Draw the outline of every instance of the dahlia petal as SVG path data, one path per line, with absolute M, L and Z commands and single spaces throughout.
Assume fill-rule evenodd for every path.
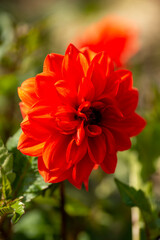
M 111 154 L 106 154 L 105 158 L 104 159 L 104 160 L 100 165 L 103 171 L 107 173 L 107 174 L 111 174 L 115 172 L 115 170 L 117 163 L 117 156 L 116 151 L 114 154 L 110 155 Z
M 85 183 L 86 189 L 88 189 L 88 179 L 91 172 L 94 166 L 94 163 L 90 160 L 88 155 L 86 154 L 84 158 L 76 164 L 73 168 L 72 174 L 68 179 L 68 181 L 79 189 L 81 188 L 82 183 Z
M 95 101 L 92 103 L 92 107 L 98 110 L 102 110 L 106 108 L 106 104 L 103 102 L 99 101 Z
M 89 110 L 89 109 L 91 105 L 90 101 L 84 101 L 83 103 L 82 101 L 82 105 L 81 103 L 78 109 L 78 114 L 81 114 L 86 111 Z M 85 114 L 84 115 L 85 117 Z
M 33 119 L 31 120 L 28 119 L 28 115 L 27 115 L 22 122 L 21 125 L 22 130 L 27 136 L 36 140 L 40 140 L 41 138 L 41 141 L 45 141 L 49 136 L 51 134 L 50 129 L 48 126 L 43 125 L 43 122 L 39 121 L 42 119 L 38 119 L 38 121 L 34 121 Z
M 93 51 L 97 53 L 97 52 L 106 51 L 109 56 L 114 60 L 118 67 L 119 66 L 120 66 L 128 61 L 129 58 L 137 52 L 139 46 L 138 39 L 138 32 L 136 28 L 132 23 L 128 23 L 126 20 L 116 16 L 110 16 L 108 17 L 103 19 L 97 23 L 92 25 L 88 28 L 87 28 L 85 33 L 78 37 L 77 44 L 77 46 L 81 48 L 83 47 L 87 47 Z
M 112 130 L 112 134 L 113 134 L 115 140 L 116 150 L 118 151 L 122 151 L 127 150 L 131 148 L 131 142 L 129 136 L 125 133 L 123 132 L 125 131 L 116 131 Z
M 114 72 L 119 76 L 120 80 L 119 88 L 118 90 L 118 94 L 122 95 L 122 94 L 131 89 L 132 89 L 133 83 L 133 79 L 132 72 L 128 71 L 130 70 L 125 70 L 121 69 Z
M 47 169 L 48 169 L 61 172 L 69 168 L 70 167 L 66 160 L 66 153 L 68 145 L 71 139 L 71 136 L 59 134 L 60 133 L 54 133 L 53 135 L 48 138 L 44 147 L 42 156 L 43 158 L 44 163 Z
M 84 122 L 83 120 L 77 129 L 76 140 L 77 147 L 78 146 L 80 146 L 83 141 L 85 137 Z
M 63 55 L 51 53 L 52 54 L 48 54 L 45 59 L 44 62 L 43 68 L 43 72 L 52 72 L 56 73 L 57 76 L 60 80 L 61 76 L 61 70 L 62 62 L 64 57 Z
M 75 119 L 77 112 L 72 106 L 66 105 L 61 105 L 57 107 L 57 110 L 54 116 L 57 124 L 58 129 L 65 134 L 70 134 L 75 132 L 79 124 L 79 121 Z
M 126 128 L 126 131 L 130 137 L 132 137 L 138 135 L 143 129 L 146 125 L 146 121 L 140 116 L 136 113 L 134 113 L 134 114 L 130 116 L 130 117 L 125 120 L 124 120 L 123 124 L 123 128 Z
M 124 116 L 126 116 L 126 117 L 133 113 L 136 109 L 138 102 L 138 91 L 136 89 L 132 89 L 121 95 L 119 95 L 116 97 L 118 105 Z
M 100 97 L 100 98 L 104 97 L 108 97 L 112 98 L 116 96 L 118 91 L 119 87 L 120 78 L 119 77 L 116 73 L 117 72 L 114 72 L 112 73 L 107 77 L 106 82 L 105 88 L 103 93 Z
M 64 80 L 58 80 L 55 84 L 56 89 L 60 96 L 64 101 L 65 103 L 69 103 L 69 104 L 74 106 L 75 104 L 76 106 L 76 101 L 77 93 L 74 88 L 69 86 L 71 85 L 69 84 Z
M 103 131 L 105 135 L 106 139 L 106 143 L 107 153 L 112 154 L 116 151 L 116 142 L 114 141 L 116 141 L 112 133 L 107 128 L 103 128 Z
M 44 179 L 45 182 L 53 183 L 57 183 L 63 181 L 68 178 L 71 174 L 72 173 L 72 169 L 69 169 L 61 173 L 57 171 L 58 172 L 47 169 L 45 165 L 42 157 L 39 157 L 38 160 L 38 168 L 39 172 Z
M 44 128 L 49 129 L 47 130 L 52 131 L 55 126 L 55 122 L 53 116 L 52 117 L 53 113 L 56 110 L 51 106 L 47 105 L 45 101 L 41 100 L 32 106 L 32 107 L 28 112 L 28 118 L 30 123 L 33 124 L 31 123 L 37 124 L 43 127 Z
M 68 135 L 73 134 L 75 133 L 79 124 L 79 122 L 77 121 L 65 121 L 56 119 L 57 126 L 55 128 L 59 130 L 62 134 Z
M 50 72 L 47 72 L 39 74 L 36 77 L 36 89 L 35 87 L 36 93 L 41 99 L 44 98 L 49 101 L 52 102 L 53 102 L 53 100 L 57 102 L 59 101 L 58 95 L 56 89 L 54 85 L 57 80 L 56 77 L 55 73 Z M 53 97 L 54 95 L 54 99 Z
M 23 154 L 31 156 L 39 156 L 43 153 L 42 152 L 45 142 L 39 141 L 32 138 L 30 138 L 22 132 L 19 139 L 18 146 L 17 145 L 18 150 L 20 150 Z
M 103 162 L 104 158 L 106 154 L 106 142 L 104 134 L 100 134 L 102 135 L 99 135 L 95 137 L 89 137 L 88 140 L 88 153 L 90 158 L 93 162 L 95 164 L 101 164 L 99 163 Z
M 105 52 L 101 52 L 97 54 L 92 61 L 90 66 L 88 70 L 87 77 L 91 79 L 92 82 L 95 89 L 95 97 L 97 97 L 102 94 L 106 85 L 107 80 L 107 76 L 110 75 L 111 72 L 113 72 L 114 68 L 113 64 L 111 60 L 106 54 Z M 101 82 L 100 80 L 101 78 Z
M 83 54 L 75 47 L 71 44 L 70 44 L 67 49 L 63 60 L 62 67 L 63 78 L 68 82 L 74 91 L 77 90 L 79 83 L 82 77 L 83 77 L 86 75 L 87 67 L 88 69 L 88 64 L 87 60 Z
M 69 164 L 70 162 L 74 164 L 76 164 L 86 155 L 87 151 L 87 147 L 88 143 L 87 142 L 87 138 L 85 138 L 83 142 L 82 142 L 80 146 L 77 146 L 76 142 L 73 138 L 68 145 L 66 153 L 66 159 Z
M 103 125 L 106 126 L 110 126 L 111 124 L 111 127 L 114 122 L 118 123 L 122 121 L 124 118 L 123 114 L 122 113 L 119 108 L 115 105 L 111 103 L 109 103 L 107 107 L 106 105 L 106 109 L 103 111 L 103 115 L 101 123 L 102 127 Z
M 67 118 L 68 118 L 73 120 L 75 115 L 77 112 L 72 106 L 68 105 L 61 105 L 57 107 L 55 115 L 57 117 L 64 118 L 62 117 Z
M 31 77 L 33 78 L 30 78 L 26 80 L 22 83 L 20 87 L 18 87 L 18 94 L 22 102 L 23 102 L 29 106 L 32 106 L 35 102 L 37 99 L 37 97 L 35 93 L 35 77 Z
M 23 118 L 25 118 L 25 117 L 27 114 L 30 108 L 28 105 L 23 102 L 20 102 L 19 104 L 21 112 Z
M 106 122 L 105 126 L 110 129 L 111 129 L 112 132 L 112 129 L 119 131 L 119 130 L 124 131 L 124 133 L 128 135 L 130 137 L 138 135 L 143 129 L 145 127 L 146 123 L 146 121 L 140 116 L 136 113 L 133 113 L 133 114 L 121 121 L 119 121 L 115 119 L 109 120 L 111 121 Z
M 79 65 L 81 65 L 82 71 L 82 76 L 86 76 L 88 69 L 89 65 L 87 60 L 84 54 L 80 52 L 77 57 L 77 62 L 78 60 Z
M 97 125 L 88 125 L 86 128 L 86 132 L 89 137 L 94 137 L 100 135 L 101 135 L 102 131 L 101 127 L 100 127 Z
M 45 101 L 41 100 L 40 100 L 36 102 L 29 111 L 28 114 L 30 118 L 37 118 L 42 117 L 42 118 L 44 117 L 51 118 L 51 113 L 52 113 L 54 109 L 53 106 L 48 105 Z
M 82 78 L 82 79 L 79 85 L 78 92 L 78 100 L 79 104 L 80 104 L 85 101 L 92 101 L 94 97 L 95 91 L 93 84 L 89 78 Z
M 90 50 L 89 48 L 85 47 L 80 49 L 82 53 L 83 53 L 86 58 L 89 64 L 91 61 L 92 61 L 96 54 L 95 52 Z

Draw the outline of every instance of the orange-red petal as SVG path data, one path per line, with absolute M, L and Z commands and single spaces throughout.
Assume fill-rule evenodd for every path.
M 99 135 L 95 137 L 89 137 L 88 140 L 88 154 L 90 158 L 93 162 L 94 164 L 98 164 L 102 162 L 103 162 L 104 159 L 106 154 L 106 142 L 104 134 L 100 134 L 102 135 Z
M 35 156 L 40 156 L 42 153 L 45 142 L 44 142 L 40 140 L 39 141 L 29 137 L 22 132 L 22 134 L 20 136 L 17 148 L 24 154 L 26 155 Z
M 115 172 L 115 170 L 117 163 L 117 153 L 115 152 L 116 153 L 109 155 L 111 154 L 106 154 L 105 158 L 104 159 L 104 160 L 100 165 L 103 171 L 107 173 L 107 174 L 111 174 Z
M 82 183 L 84 183 L 87 190 L 88 188 L 88 179 L 91 172 L 94 166 L 94 164 L 89 158 L 87 154 L 86 154 L 84 158 L 80 161 L 73 167 L 72 174 L 68 179 L 70 183 L 71 183 L 75 186 L 80 189 L 82 185 Z

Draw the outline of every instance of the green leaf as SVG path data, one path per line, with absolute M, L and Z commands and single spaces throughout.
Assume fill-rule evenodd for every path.
M 115 181 L 116 183 L 122 198 L 123 202 L 128 206 L 132 207 L 136 206 L 140 208 L 142 210 L 147 212 L 151 212 L 151 206 L 143 191 L 141 190 L 137 190 L 134 188 L 123 183 L 117 179 L 115 179 Z
M 12 204 L 11 205 L 12 209 L 13 207 L 13 214 L 14 214 L 12 218 L 12 221 L 14 224 L 17 223 L 17 222 L 24 213 L 25 212 L 24 209 L 24 204 L 20 201 L 16 201 Z
M 0 215 L 1 217 L 5 215 L 7 215 L 13 213 L 13 209 L 9 206 L 5 207 L 0 207 Z
M 3 199 L 8 199 L 12 197 L 12 189 L 11 184 L 7 177 L 4 173 L 2 169 L 1 168 L 2 180 L 2 195 Z
M 12 155 L 8 153 L 7 149 L 5 148 L 3 143 L 1 139 L 0 140 L 0 184 L 0 192 L 3 196 L 3 199 L 8 199 L 6 198 L 11 197 L 11 191 L 12 193 L 11 186 L 11 182 L 12 184 L 15 178 L 15 173 L 13 173 L 13 159 Z
M 158 217 L 156 213 L 152 210 L 151 205 L 148 199 L 145 194 L 142 190 L 137 190 L 134 188 L 123 183 L 117 179 L 115 179 L 116 184 L 118 188 L 123 201 L 127 206 L 132 207 L 138 207 L 140 211 L 144 221 L 145 225 L 145 227 L 149 233 L 151 237 L 151 239 L 153 239 L 160 233 L 160 229 L 158 228 L 157 227 L 157 219 Z
M 21 196 L 23 194 L 25 201 L 27 201 L 27 202 L 31 200 L 41 193 L 42 190 L 46 189 L 50 185 L 49 183 L 45 183 L 41 175 L 39 174 L 37 166 L 37 158 L 28 157 L 27 159 L 28 163 L 28 168 L 26 172 L 23 180 L 23 184 L 21 185 L 20 192 Z
M 11 154 L 9 154 L 6 148 L 5 148 L 3 143 L 1 139 L 0 140 L 0 163 L 1 167 L 3 165 L 4 170 L 8 171 L 12 170 L 12 164 L 13 166 L 12 162 L 12 158 Z
M 24 209 L 24 205 L 20 200 L 21 198 L 17 199 L 16 199 L 12 201 L 7 201 L 5 204 L 5 206 L 0 207 L 0 216 L 8 215 L 12 214 L 13 215 L 12 218 L 12 222 L 15 224 L 20 218 L 24 213 L 25 212 Z
M 6 144 L 7 149 L 10 151 L 15 150 L 13 149 L 17 148 L 18 141 L 20 136 L 22 132 L 21 127 L 11 138 L 10 136 Z
M 7 146 L 9 151 L 12 151 L 14 159 L 13 171 L 16 173 L 16 178 L 12 186 L 14 190 L 13 195 L 15 197 L 24 196 L 23 201 L 28 202 L 34 198 L 41 193 L 41 191 L 45 189 L 50 185 L 49 183 L 45 183 L 38 171 L 37 162 L 37 158 L 23 155 L 17 148 L 18 140 L 21 133 L 21 130 L 17 130 L 19 131 L 12 137 L 7 141 Z

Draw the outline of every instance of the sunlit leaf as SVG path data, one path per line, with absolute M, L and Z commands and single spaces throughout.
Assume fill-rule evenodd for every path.
M 25 212 L 24 209 L 24 204 L 20 201 L 16 201 L 12 204 L 11 205 L 11 206 L 13 209 L 14 210 L 13 213 L 14 214 L 12 218 L 12 222 L 15 224 L 20 218 L 24 213 Z
M 24 205 L 21 201 L 20 197 L 19 199 L 12 200 L 14 201 L 9 200 L 5 202 L 5 205 L 0 207 L 0 216 L 11 215 L 12 215 L 12 223 L 14 223 L 15 224 L 20 218 L 24 213 L 25 212 L 24 209 L 25 206 Z
M 4 199 L 8 199 L 12 197 L 12 189 L 11 184 L 7 177 L 8 176 L 4 174 L 3 169 L 2 167 L 1 171 L 2 177 L 2 198 Z
M 9 206 L 5 207 L 0 207 L 0 215 L 1 217 L 5 215 L 13 213 L 13 209 Z

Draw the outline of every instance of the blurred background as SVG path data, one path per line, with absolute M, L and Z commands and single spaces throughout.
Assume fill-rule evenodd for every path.
M 21 120 L 22 120 L 18 103 L 17 87 L 26 79 L 33 76 L 42 71 L 43 63 L 45 56 L 49 53 L 54 52 L 64 54 L 67 45 L 91 24 L 108 15 L 116 15 L 121 16 L 135 23 L 139 29 L 141 47 L 139 51 L 128 63 L 125 67 L 133 72 L 134 82 L 134 86 L 139 89 L 140 97 L 138 111 L 147 121 L 147 126 L 143 132 L 136 138 L 134 138 L 131 150 L 118 154 L 119 162 L 114 176 L 104 174 L 100 169 L 92 173 L 90 179 L 88 193 L 84 189 L 78 190 L 66 182 L 66 198 L 67 228 L 68 240 L 94 240 L 98 239 L 105 240 L 131 240 L 131 211 L 122 202 L 113 179 L 116 177 L 127 183 L 143 188 L 147 189 L 151 201 L 154 201 L 157 208 L 160 208 L 160 193 L 159 189 L 160 183 L 160 66 L 160 0 L 111 0 L 113 1 L 105 0 L 30 0 L 0 0 L 0 136 L 4 142 L 19 129 Z M 34 199 L 26 208 L 26 213 L 17 224 L 13 226 L 13 240 L 56 240 L 60 239 L 59 188 L 53 191 L 52 186 L 40 196 Z M 141 239 L 145 239 L 143 231 L 141 233 Z

